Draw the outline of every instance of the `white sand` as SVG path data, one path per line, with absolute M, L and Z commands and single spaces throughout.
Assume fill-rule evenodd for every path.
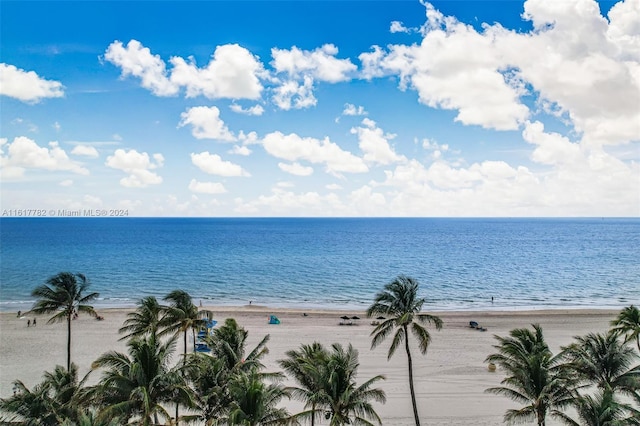
M 534 322 L 542 325 L 546 339 L 554 352 L 564 345 L 571 343 L 573 336 L 605 331 L 618 311 L 559 311 L 435 313 L 444 320 L 444 328 L 438 332 L 432 329 L 432 343 L 426 356 L 421 356 L 414 344 L 413 353 L 416 391 L 422 423 L 428 425 L 485 426 L 502 424 L 502 417 L 506 409 L 513 407 L 513 403 L 504 397 L 483 393 L 486 388 L 497 385 L 502 377 L 501 372 L 489 373 L 483 359 L 493 351 L 494 333 L 505 337 L 512 328 L 527 327 Z M 370 351 L 370 333 L 373 328 L 361 312 L 347 312 L 364 318 L 355 326 L 339 326 L 341 311 L 308 311 L 306 317 L 299 311 L 248 306 L 235 308 L 211 307 L 220 323 L 231 316 L 249 331 L 249 349 L 266 334 L 271 334 L 266 365 L 270 371 L 279 370 L 277 363 L 287 350 L 298 348 L 300 344 L 318 341 L 327 345 L 336 342 L 346 345 L 351 342 L 360 354 L 359 382 L 378 374 L 386 375 L 386 380 L 379 385 L 387 394 L 387 404 L 375 406 L 385 425 L 402 426 L 413 424 L 409 391 L 406 355 L 401 347 L 389 362 L 386 356 L 390 341 Z M 46 324 L 48 317 L 38 317 L 38 327 L 27 327 L 27 318 L 19 319 L 15 314 L 3 313 L 0 318 L 0 396 L 10 396 L 13 380 L 19 379 L 30 387 L 39 382 L 44 371 L 66 363 L 66 323 Z M 82 316 L 72 322 L 72 359 L 80 368 L 80 374 L 88 373 L 92 361 L 108 350 L 126 351 L 125 342 L 119 342 L 118 328 L 122 325 L 128 309 L 110 309 L 99 311 L 106 319 L 101 321 Z M 469 320 L 474 320 L 487 327 L 487 332 L 469 329 Z M 276 314 L 283 322 L 279 325 L 267 325 L 268 314 Z M 290 411 L 300 409 L 301 403 L 293 401 L 286 404 Z M 94 383 L 100 378 L 97 371 L 90 376 L 89 383 Z M 178 350 L 182 348 L 180 340 Z

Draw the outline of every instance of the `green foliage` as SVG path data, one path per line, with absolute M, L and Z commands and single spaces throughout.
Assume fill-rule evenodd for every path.
M 14 392 L 13 396 L 0 400 L 0 422 L 15 422 L 25 425 L 58 425 L 62 423 L 72 424 L 79 421 L 83 416 L 92 414 L 83 404 L 83 387 L 87 377 L 79 381 L 77 367 L 73 363 L 69 372 L 61 366 L 56 366 L 53 372 L 45 372 L 43 381 L 35 386 L 30 390 L 20 381 L 13 382 Z
M 372 421 L 381 424 L 381 420 L 374 409 L 371 400 L 384 403 L 386 399 L 383 390 L 373 387 L 377 382 L 385 378 L 380 375 L 376 376 L 359 385 L 356 382 L 357 370 L 359 365 L 358 358 L 358 352 L 350 344 L 346 350 L 339 344 L 333 344 L 330 351 L 326 349 L 320 344 L 315 342 L 311 345 L 302 345 L 300 349 L 287 352 L 287 358 L 278 362 L 300 386 L 287 388 L 295 398 L 305 402 L 305 410 L 292 417 L 296 419 L 310 419 L 313 425 L 320 414 L 325 414 L 330 420 L 330 425 L 335 426 L 350 424 L 372 425 Z
M 625 343 L 635 340 L 639 353 L 640 351 L 640 309 L 633 305 L 631 305 L 623 309 L 618 315 L 616 319 L 611 322 L 613 330 L 625 336 Z
M 510 337 L 494 336 L 500 344 L 494 346 L 498 352 L 488 356 L 485 362 L 493 362 L 506 372 L 506 377 L 500 382 L 503 386 L 490 388 L 485 391 L 506 396 L 521 404 L 526 404 L 520 409 L 508 410 L 504 417 L 504 421 L 510 424 L 521 423 L 527 421 L 536 421 L 538 425 L 544 425 L 548 414 L 558 418 L 561 409 L 567 407 L 575 395 L 568 376 L 564 374 L 564 370 L 559 367 L 562 358 L 553 355 L 544 339 L 542 328 L 538 325 L 533 325 L 533 331 L 526 329 L 515 329 L 510 332 Z

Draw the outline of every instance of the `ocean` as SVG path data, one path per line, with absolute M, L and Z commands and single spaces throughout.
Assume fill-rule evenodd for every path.
M 320 308 L 364 310 L 383 286 L 401 273 L 419 280 L 421 296 L 427 299 L 424 310 L 508 310 L 576 308 L 617 308 L 640 302 L 640 219 L 605 218 L 591 219 L 297 218 L 1 218 L 0 223 L 0 311 L 28 310 L 33 304 L 31 291 L 51 276 L 63 271 L 84 273 L 91 281 L 91 290 L 101 293 L 94 307 L 132 307 L 140 298 L 151 295 L 161 298 L 174 289 L 184 289 L 204 305 L 259 305 L 307 309 Z

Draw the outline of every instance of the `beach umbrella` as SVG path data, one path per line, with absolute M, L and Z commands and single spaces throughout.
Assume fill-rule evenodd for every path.
M 344 320 L 348 320 L 351 318 L 345 315 L 340 317 L 340 318 Z
M 382 316 L 380 316 L 376 318 L 378 319 L 376 320 L 385 320 L 386 318 Z
M 357 316 L 354 316 L 350 318 L 354 320 L 358 320 L 361 319 Z

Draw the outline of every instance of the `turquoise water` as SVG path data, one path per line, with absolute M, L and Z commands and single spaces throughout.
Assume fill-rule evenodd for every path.
M 82 272 L 90 278 L 93 290 L 101 293 L 96 306 L 132 306 L 139 298 L 149 295 L 161 297 L 176 288 L 186 289 L 196 301 L 216 305 L 243 305 L 249 302 L 270 306 L 366 309 L 377 290 L 400 273 L 419 279 L 428 310 L 509 309 L 580 307 L 618 307 L 640 302 L 640 219 L 447 219 L 362 218 L 354 219 L 252 219 L 136 218 L 109 219 L 81 218 L 0 218 L 0 311 L 28 309 L 33 302 L 29 292 L 59 271 Z

